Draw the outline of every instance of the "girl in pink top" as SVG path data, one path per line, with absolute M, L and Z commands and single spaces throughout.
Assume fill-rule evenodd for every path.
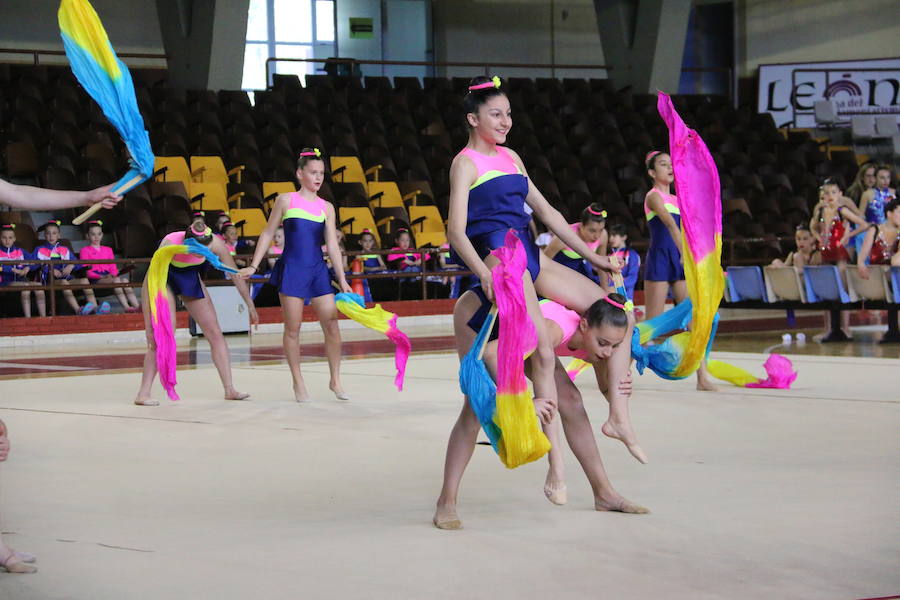
M 417 253 L 406 252 L 411 248 L 411 238 L 407 229 L 399 229 L 397 233 L 396 240 L 397 246 L 391 248 L 392 254 L 387 255 L 387 261 L 394 270 L 403 271 L 410 269 L 417 268 L 421 271 L 421 255 Z
M 81 249 L 78 257 L 83 260 L 115 259 L 113 251 L 110 247 L 101 245 L 102 237 L 102 220 L 89 221 L 87 233 L 90 244 Z M 120 275 L 116 265 L 112 263 L 88 265 L 87 277 L 90 282 L 103 284 L 116 283 L 127 283 L 129 278 L 125 275 Z M 126 313 L 140 312 L 140 304 L 131 288 L 114 288 L 114 293 Z

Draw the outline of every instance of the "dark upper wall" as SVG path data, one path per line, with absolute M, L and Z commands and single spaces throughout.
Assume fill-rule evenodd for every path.
M 113 45 L 119 52 L 163 53 L 163 43 L 155 3 L 129 0 L 92 0 L 92 4 L 103 22 Z M 23 47 L 45 49 L 62 49 L 57 17 L 58 2 L 46 0 L 0 0 L 0 47 L 7 48 Z

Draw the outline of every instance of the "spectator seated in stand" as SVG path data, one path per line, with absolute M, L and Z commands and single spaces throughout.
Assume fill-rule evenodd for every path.
M 792 266 L 801 269 L 806 265 L 811 265 L 816 266 L 821 264 L 821 255 L 808 225 L 801 223 L 796 227 L 795 234 L 795 238 L 796 250 L 790 253 L 784 260 L 778 259 L 773 260 L 771 265 L 775 267 L 781 267 Z
M 102 226 L 102 221 L 95 220 L 88 223 L 87 232 L 89 244 L 81 249 L 78 256 L 82 260 L 99 260 L 116 258 L 111 247 L 101 245 L 103 233 Z M 97 264 L 87 265 L 86 276 L 90 283 L 95 284 L 125 283 L 129 281 L 128 276 L 119 272 L 118 267 L 113 263 L 108 264 Z M 140 312 L 140 303 L 131 287 L 124 288 L 116 287 L 114 293 L 126 313 Z
M 34 253 L 34 258 L 38 260 L 76 260 L 71 249 L 60 242 L 60 221 L 52 220 L 39 227 L 38 231 L 43 232 L 45 241 L 36 247 Z M 67 286 L 72 284 L 88 285 L 89 281 L 84 275 L 84 268 L 74 264 L 67 265 L 45 266 L 41 268 L 41 280 L 46 286 L 51 280 L 62 286 Z M 109 303 L 105 302 L 98 308 L 93 291 L 89 288 L 84 290 L 86 303 L 83 307 L 79 305 L 72 290 L 62 289 L 63 295 L 69 305 L 76 314 L 86 315 L 96 311 L 100 314 L 108 313 L 110 309 Z M 35 291 L 39 311 L 43 315 L 42 308 L 46 302 L 44 290 Z
M 0 265 L 0 286 L 7 286 L 26 287 L 38 285 L 27 278 L 32 269 L 33 265 L 23 264 L 15 261 L 26 261 L 32 258 L 31 254 L 16 245 L 15 224 L 3 224 L 0 228 Z M 21 304 L 23 316 L 31 318 L 31 290 L 22 290 L 21 295 Z M 40 316 L 46 316 L 45 306 L 40 307 Z

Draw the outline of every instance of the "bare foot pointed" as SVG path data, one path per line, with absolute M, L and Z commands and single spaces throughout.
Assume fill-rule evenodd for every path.
M 248 399 L 251 395 L 248 393 L 242 393 L 232 388 L 232 389 L 225 391 L 224 398 L 227 400 L 240 401 Z
M 648 457 L 636 440 L 636 437 L 628 424 L 615 424 L 611 421 L 608 421 L 601 426 L 602 433 L 608 437 L 621 441 L 635 459 L 644 464 L 648 464 Z
M 150 397 L 137 397 L 134 401 L 134 405 L 145 406 L 158 406 L 160 402 Z

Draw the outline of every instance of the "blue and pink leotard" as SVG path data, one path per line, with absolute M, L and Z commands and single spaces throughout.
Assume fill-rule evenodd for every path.
M 468 157 L 477 167 L 477 179 L 470 187 L 469 192 L 466 234 L 479 256 L 483 259 L 493 250 L 503 246 L 507 230 L 513 229 L 523 244 L 528 258 L 528 269 L 533 281 L 537 278 L 540 270 L 539 251 L 529 229 L 530 216 L 525 212 L 525 202 L 528 192 L 528 180 L 523 174 L 507 149 L 497 145 L 495 155 L 487 156 L 469 148 L 463 149 L 460 154 Z M 457 264 L 466 264 L 453 250 L 450 255 Z
M 318 197 L 313 200 L 307 200 L 298 191 L 290 194 L 290 204 L 282 218 L 285 240 L 283 250 L 271 272 L 270 283 L 276 287 L 280 293 L 288 296 L 308 299 L 334 293 L 329 273 L 322 251 L 326 218 L 326 201 Z

